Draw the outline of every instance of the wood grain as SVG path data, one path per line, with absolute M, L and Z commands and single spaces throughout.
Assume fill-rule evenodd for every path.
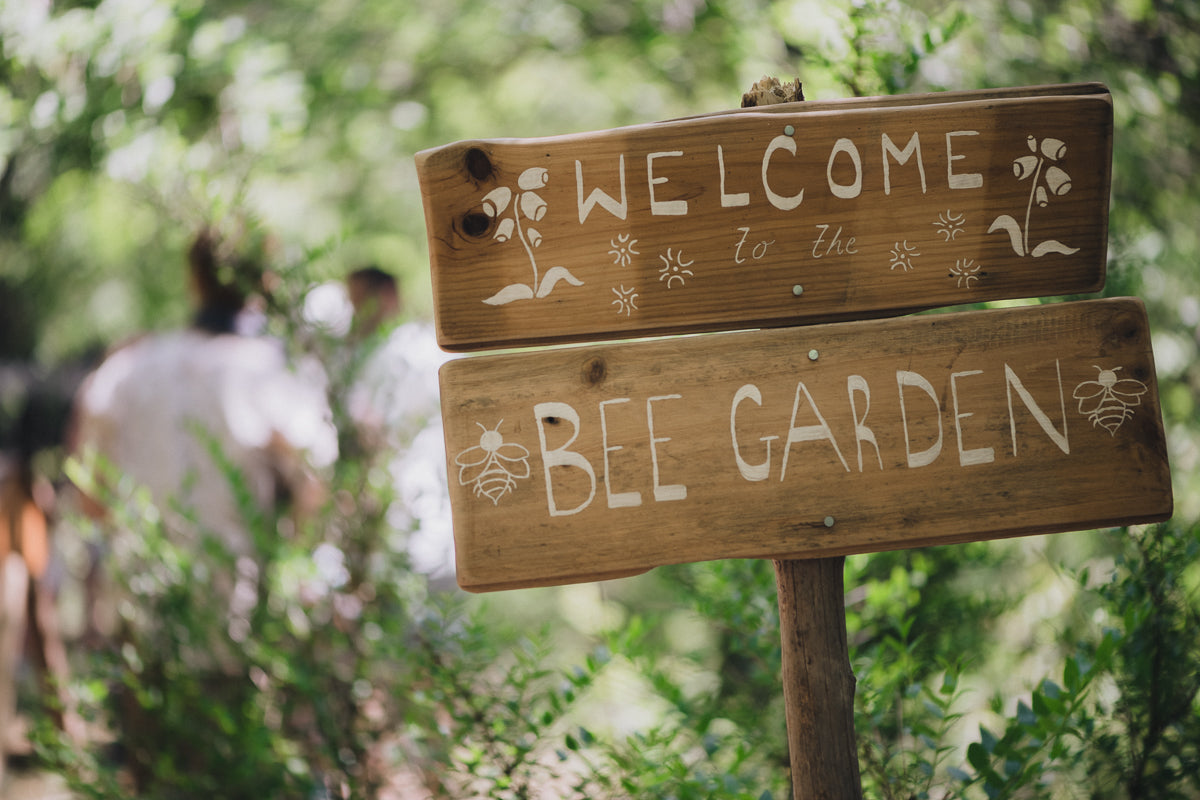
M 786 714 L 793 800 L 863 800 L 854 722 L 854 701 L 856 681 L 848 656 L 848 638 L 845 615 L 844 557 L 775 561 L 780 617 L 782 676 Z
M 991 300 L 1097 291 L 1104 284 L 1112 131 L 1111 99 L 1101 86 L 1091 84 L 772 106 L 603 131 L 545 138 L 466 141 L 419 153 L 416 160 L 425 206 L 439 344 L 460 351 L 542 343 L 610 339 L 661 333 L 725 330 L 888 316 L 921 309 Z
M 769 330 L 461 358 L 442 367 L 441 387 L 460 585 L 478 591 L 593 580 L 634 573 L 667 563 L 741 557 L 805 558 L 1160 520 L 1171 515 L 1172 495 L 1147 322 L 1141 301 L 1124 298 Z

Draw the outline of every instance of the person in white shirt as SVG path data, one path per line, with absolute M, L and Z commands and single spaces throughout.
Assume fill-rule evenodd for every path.
M 76 399 L 73 449 L 83 457 L 104 459 L 120 474 L 147 488 L 160 513 L 170 516 L 170 528 L 177 544 L 200 545 L 203 536 L 214 536 L 248 572 L 254 573 L 255 545 L 237 500 L 237 490 L 243 488 L 260 510 L 273 509 L 282 499 L 302 512 L 313 507 L 322 496 L 317 473 L 337 458 L 337 436 L 327 399 L 325 373 L 314 365 L 291 365 L 280 342 L 264 336 L 238 332 L 246 317 L 247 286 L 256 278 L 258 264 L 223 255 L 217 235 L 206 229 L 196 236 L 188 254 L 191 283 L 197 301 L 194 321 L 188 329 L 144 335 L 113 351 L 83 383 Z M 235 488 L 213 450 L 240 474 L 245 486 Z M 244 613 L 248 599 L 232 588 L 231 614 Z M 187 510 L 184 515 L 172 515 L 173 507 Z M 229 576 L 217 577 L 218 584 L 231 582 Z
M 403 306 L 394 276 L 372 265 L 355 270 L 346 278 L 347 292 L 355 312 L 351 335 L 367 352 L 348 397 L 349 414 L 363 443 L 369 448 L 386 454 L 397 502 L 390 508 L 389 519 L 396 527 L 413 528 L 407 546 L 413 568 L 429 577 L 431 586 L 445 589 L 454 585 L 454 556 L 437 370 L 450 357 L 438 347 L 432 326 L 423 320 L 395 324 Z

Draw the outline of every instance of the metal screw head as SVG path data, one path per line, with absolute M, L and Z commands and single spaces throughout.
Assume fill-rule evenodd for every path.
M 801 296 L 804 290 L 802 285 L 797 284 L 792 287 L 792 292 L 794 296 Z
M 795 132 L 795 128 L 791 125 L 787 125 L 784 129 L 784 134 L 788 136 L 793 136 Z
M 835 523 L 834 517 L 830 516 L 826 516 L 824 520 L 824 524 L 827 528 L 832 527 Z
M 819 357 L 819 353 L 817 349 L 811 349 L 808 353 L 808 357 L 810 361 L 816 361 Z

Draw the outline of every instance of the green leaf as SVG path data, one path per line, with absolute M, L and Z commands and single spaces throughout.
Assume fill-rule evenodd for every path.
M 1080 673 L 1078 661 L 1073 657 L 1068 657 L 1064 666 L 1063 678 L 1066 688 L 1073 693 L 1078 690 L 1080 679 Z
M 1017 705 L 1016 718 L 1019 723 L 1026 727 L 1034 727 L 1037 723 L 1037 716 L 1029 706 L 1023 700 L 1019 700 Z
M 949 767 L 945 770 L 947 775 L 957 781 L 964 783 L 968 783 L 973 780 L 970 775 L 960 768 L 954 767 Z
M 967 760 L 978 773 L 982 774 L 990 770 L 990 752 L 982 743 L 974 742 L 969 745 L 967 751 Z
M 980 745 L 983 749 L 985 753 L 990 754 L 994 752 L 997 744 L 997 738 L 986 728 L 980 725 Z

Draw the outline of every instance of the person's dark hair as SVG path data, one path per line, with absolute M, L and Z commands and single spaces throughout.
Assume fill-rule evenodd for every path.
M 193 284 L 198 296 L 198 307 L 193 319 L 193 325 L 199 329 L 214 333 L 226 333 L 235 331 L 236 318 L 246 303 L 248 287 L 254 283 L 258 266 L 248 259 L 226 257 L 220 251 L 220 240 L 215 232 L 207 228 L 197 234 L 188 252 L 188 263 Z
M 356 269 L 347 275 L 347 286 L 349 297 L 354 309 L 354 322 L 353 329 L 356 336 L 370 335 L 376 332 L 384 324 L 397 318 L 400 308 L 400 291 L 395 277 L 388 272 L 374 265 L 367 265 Z
M 396 281 L 393 275 L 374 265 L 370 265 L 356 269 L 348 277 L 352 281 L 361 283 L 363 287 L 371 292 L 396 289 Z

